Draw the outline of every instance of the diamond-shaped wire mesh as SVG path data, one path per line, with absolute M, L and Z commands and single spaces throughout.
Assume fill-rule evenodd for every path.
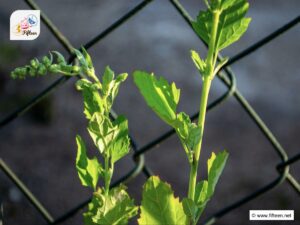
M 281 162 L 273 168 L 278 171 L 278 176 L 273 178 L 271 182 L 262 187 L 258 187 L 256 190 L 230 205 L 223 208 L 215 213 L 205 221 L 205 224 L 210 224 L 215 222 L 223 216 L 236 208 L 241 206 L 261 195 L 262 195 L 284 182 L 288 182 L 299 195 L 300 193 L 300 186 L 298 182 L 289 171 L 289 166 L 300 161 L 300 153 L 294 156 L 289 158 L 285 150 L 278 141 L 263 121 L 245 98 L 239 91 L 236 84 L 235 75 L 230 68 L 230 66 L 273 40 L 299 23 L 300 19 L 299 16 L 294 19 L 251 46 L 232 57 L 226 64 L 218 75 L 219 80 L 228 88 L 226 92 L 208 106 L 207 110 L 212 109 L 225 102 L 230 98 L 234 98 L 242 107 L 248 115 L 272 146 L 281 161 Z M 73 216 L 90 201 L 90 198 L 61 214 L 58 218 L 54 218 L 32 193 L 7 164 L 0 158 L 0 168 L 14 183 L 23 193 L 37 210 L 44 218 L 48 224 L 56 224 L 61 223 L 69 219 Z M 145 153 L 152 150 L 158 144 L 166 140 L 174 134 L 174 130 L 169 130 L 148 143 L 141 147 L 136 146 L 135 139 L 131 138 L 131 144 L 134 151 L 133 158 L 134 163 L 130 172 L 126 174 L 116 181 L 113 185 L 117 185 L 121 182 L 128 182 L 134 179 L 138 174 L 143 173 L 148 177 L 152 174 L 151 170 L 147 165 L 144 156 Z M 0 121 L 0 128 L 3 128 L 11 122 L 26 113 L 32 107 L 52 92 L 58 87 L 64 85 L 70 78 L 62 77 L 41 92 L 27 103 L 5 118 Z M 122 16 L 102 32 L 83 45 L 86 49 L 90 49 L 97 43 L 102 41 L 102 39 L 110 34 L 116 29 L 121 26 L 152 2 L 151 0 L 144 0 L 127 13 Z M 48 17 L 41 10 L 41 16 L 44 23 L 64 48 L 70 53 L 69 62 L 73 61 L 74 57 L 71 53 L 72 45 L 70 42 Z M 177 11 L 191 28 L 191 17 L 178 0 L 169 0 L 170 4 L 174 6 Z M 27 4 L 33 9 L 40 9 L 38 5 L 32 0 L 26 0 Z M 197 119 L 197 113 L 191 116 L 192 119 Z M 0 222 L 2 217 L 2 210 L 0 210 Z M 218 59 L 221 60 L 223 56 L 219 55 Z

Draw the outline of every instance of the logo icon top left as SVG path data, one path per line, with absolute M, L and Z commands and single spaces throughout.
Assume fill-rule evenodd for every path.
M 37 38 L 39 36 L 40 32 L 40 10 L 16 10 L 11 14 L 10 19 L 10 40 L 33 40 Z

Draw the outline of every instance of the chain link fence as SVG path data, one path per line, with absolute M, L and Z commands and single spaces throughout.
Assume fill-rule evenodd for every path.
M 289 171 L 289 167 L 300 161 L 300 153 L 289 157 L 286 151 L 275 137 L 270 130 L 245 98 L 240 92 L 236 84 L 235 75 L 230 66 L 272 41 L 298 24 L 300 20 L 300 16 L 298 16 L 283 26 L 268 35 L 251 46 L 232 57 L 218 74 L 218 77 L 226 87 L 227 91 L 217 99 L 210 104 L 207 109 L 208 111 L 226 102 L 229 98 L 233 98 L 240 104 L 247 114 L 256 125 L 258 130 L 260 130 L 276 152 L 281 162 L 273 168 L 279 173 L 271 182 L 259 188 L 248 195 L 216 212 L 203 223 L 210 224 L 214 223 L 226 214 L 276 187 L 286 181 L 300 195 L 300 184 Z M 18 188 L 44 218 L 48 224 L 60 224 L 74 216 L 81 209 L 87 205 L 90 200 L 90 198 L 75 206 L 55 219 L 44 206 L 6 163 L 0 157 L 0 168 L 6 175 Z M 134 152 L 133 157 L 133 163 L 131 171 L 123 176 L 112 185 L 116 185 L 122 182 L 126 183 L 133 180 L 138 174 L 143 173 L 148 177 L 152 175 L 151 169 L 147 165 L 144 156 L 147 152 L 152 150 L 158 144 L 164 141 L 173 135 L 175 131 L 171 129 L 148 143 L 141 147 L 137 147 L 135 140 L 131 137 L 131 145 Z M 4 129 L 11 122 L 24 114 L 45 97 L 55 91 L 57 87 L 63 86 L 71 77 L 61 77 L 25 104 L 0 121 L 0 128 Z M 102 32 L 83 45 L 84 48 L 89 49 L 137 14 L 154 1 L 150 0 L 144 0 L 114 22 Z M 47 27 L 64 48 L 70 53 L 69 62 L 73 61 L 75 57 L 71 53 L 73 46 L 70 42 L 33 0 L 26 0 L 26 3 L 33 9 L 41 10 L 41 16 L 42 20 Z M 169 0 L 169 3 L 174 6 L 177 11 L 191 28 L 191 17 L 178 0 Z M 1 204 L 0 213 L 0 225 L 3 218 L 3 207 Z M 190 116 L 194 121 L 199 115 L 198 114 Z M 218 55 L 218 60 L 222 59 L 222 55 Z M 114 112 L 111 116 L 115 117 Z

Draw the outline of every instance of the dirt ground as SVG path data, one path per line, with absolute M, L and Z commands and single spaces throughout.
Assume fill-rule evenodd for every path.
M 169 81 L 174 81 L 181 90 L 181 97 L 179 109 L 191 114 L 197 111 L 201 89 L 201 81 L 189 56 L 190 49 L 198 50 L 203 57 L 206 53 L 205 48 L 178 14 L 169 1 L 157 0 L 145 7 L 145 9 L 89 50 L 100 77 L 107 64 L 117 73 L 126 72 L 130 74 L 127 82 L 122 86 L 114 108 L 117 113 L 125 115 L 128 119 L 131 136 L 142 146 L 169 129 L 146 105 L 133 83 L 131 75 L 134 70 L 141 69 L 165 76 Z M 16 173 L 52 214 L 56 218 L 87 198 L 91 194 L 89 190 L 81 186 L 75 170 L 75 158 L 76 154 L 75 135 L 81 134 L 87 143 L 90 155 L 97 153 L 86 131 L 86 121 L 82 112 L 82 100 L 80 94 L 75 91 L 73 79 L 57 89 L 30 111 L 0 129 L 0 156 Z M 300 31 L 299 27 L 295 27 L 288 32 L 231 66 L 235 73 L 239 90 L 249 101 L 286 150 L 290 157 L 299 152 L 300 115 L 299 74 Z M 204 179 L 206 172 L 206 161 L 212 151 L 228 150 L 231 155 L 216 190 L 216 194 L 208 206 L 201 221 L 223 208 L 275 180 L 278 175 L 275 168 L 280 159 L 268 141 L 233 97 L 208 113 L 201 160 L 200 177 Z M 34 41 L 9 41 L 9 16 L 15 9 L 25 9 L 29 7 L 22 1 L 13 0 L 0 2 L 0 119 L 4 118 L 57 79 L 57 75 L 38 79 L 28 79 L 24 81 L 12 81 L 9 77 L 9 73 L 13 68 L 29 61 L 32 57 L 45 55 L 49 50 L 58 50 L 66 53 L 45 26 L 42 26 L 40 37 Z M 38 1 L 37 2 L 47 15 L 62 31 L 75 47 L 79 47 L 103 30 L 139 2 L 135 0 L 127 1 L 106 1 L 90 0 L 86 2 L 75 0 Z M 300 0 L 282 1 L 278 0 L 250 1 L 249 17 L 253 17 L 250 28 L 240 41 L 224 51 L 223 55 L 231 57 L 299 15 Z M 177 137 L 173 136 L 146 154 L 146 162 L 155 174 L 171 184 L 177 196 L 182 197 L 187 192 L 188 180 L 188 165 L 184 152 L 181 148 Z M 295 209 L 295 222 L 275 222 L 271 224 L 300 224 L 300 197 L 286 182 L 276 188 L 222 217 L 216 224 L 224 225 L 255 224 L 249 221 L 249 209 Z M 44 220 L 8 178 L 0 172 L 0 196 L 4 209 L 4 225 L 13 225 L 46 224 Z M 142 173 L 128 184 L 128 192 L 140 203 L 142 185 L 146 179 Z M 127 173 L 134 165 L 130 155 L 117 164 L 115 180 Z M 187 0 L 182 3 L 194 18 L 203 6 L 201 1 Z M 213 84 L 210 98 L 211 102 L 227 90 L 217 78 Z M 83 224 L 81 212 L 62 224 L 68 225 Z M 289 170 L 300 181 L 300 163 L 296 163 Z

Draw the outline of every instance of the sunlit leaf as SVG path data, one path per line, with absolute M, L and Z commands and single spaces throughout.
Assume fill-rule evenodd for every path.
M 215 51 L 219 51 L 230 45 L 240 39 L 240 38 L 244 33 L 246 31 L 251 20 L 250 18 L 244 18 L 244 17 L 248 10 L 249 6 L 248 2 L 245 0 L 223 0 L 221 4 L 221 12 L 218 25 L 215 46 L 216 46 Z M 211 10 L 204 11 L 200 11 L 196 21 L 192 23 L 194 29 L 199 36 L 203 39 L 206 44 L 209 44 L 212 26 L 213 19 L 213 14 Z
M 84 213 L 85 224 L 90 225 L 127 225 L 129 219 L 137 215 L 138 209 L 134 204 L 134 202 L 129 196 L 126 191 L 124 186 L 121 185 L 115 188 L 112 188 L 109 192 L 107 196 L 102 189 L 98 189 L 94 194 L 93 198 L 89 206 L 88 212 Z
M 208 167 L 208 184 L 207 193 L 209 199 L 213 194 L 215 189 L 215 187 L 224 168 L 228 157 L 228 153 L 224 150 L 224 151 L 218 153 L 217 155 L 213 152 L 210 159 L 209 159 L 207 163 Z
M 186 215 L 192 222 L 193 224 L 196 220 L 197 216 L 198 208 L 194 201 L 188 198 L 184 198 L 182 202 L 184 211 Z
M 125 73 L 118 75 L 115 80 L 114 78 L 115 76 L 113 71 L 107 66 L 104 73 L 102 80 L 102 91 L 101 89 L 104 99 L 105 97 L 106 103 L 106 110 L 109 111 L 110 111 L 116 96 L 117 96 L 119 89 L 121 83 L 125 81 L 128 75 Z
M 90 82 L 86 79 L 82 79 L 78 81 L 77 81 L 76 85 L 77 89 L 81 91 L 83 95 L 84 108 L 84 112 L 87 118 L 87 119 L 91 119 L 92 115 L 96 112 L 104 112 L 104 101 L 102 100 L 98 90 L 99 86 L 95 83 Z
M 125 117 L 120 116 L 114 121 L 112 123 L 108 117 L 100 113 L 95 113 L 91 119 L 88 126 L 88 130 L 95 144 L 101 153 L 104 153 L 111 158 L 113 164 L 115 162 L 124 156 L 129 152 L 129 146 L 130 144 L 128 134 L 128 123 Z
M 175 198 L 173 192 L 169 184 L 162 182 L 157 176 L 153 176 L 148 179 L 143 188 L 143 195 L 141 209 L 141 214 L 138 220 L 139 225 L 148 225 L 152 224 L 159 225 L 164 225 L 168 224 L 177 225 L 185 225 L 187 220 L 186 216 L 183 209 L 182 203 L 180 203 L 178 198 Z
M 140 71 L 135 71 L 133 77 L 134 75 L 134 81 L 147 103 L 160 118 L 170 125 L 173 125 L 176 119 L 176 108 L 179 100 L 180 94 L 180 90 L 176 88 L 176 86 L 174 83 L 170 84 L 163 78 L 161 76 L 158 80 L 155 75 Z
M 95 191 L 98 180 L 100 174 L 102 169 L 101 165 L 95 156 L 93 159 L 89 159 L 86 152 L 86 148 L 84 143 L 82 139 L 78 134 L 76 138 L 77 145 L 77 149 L 76 166 L 79 177 L 81 181 L 82 185 L 92 187 Z

